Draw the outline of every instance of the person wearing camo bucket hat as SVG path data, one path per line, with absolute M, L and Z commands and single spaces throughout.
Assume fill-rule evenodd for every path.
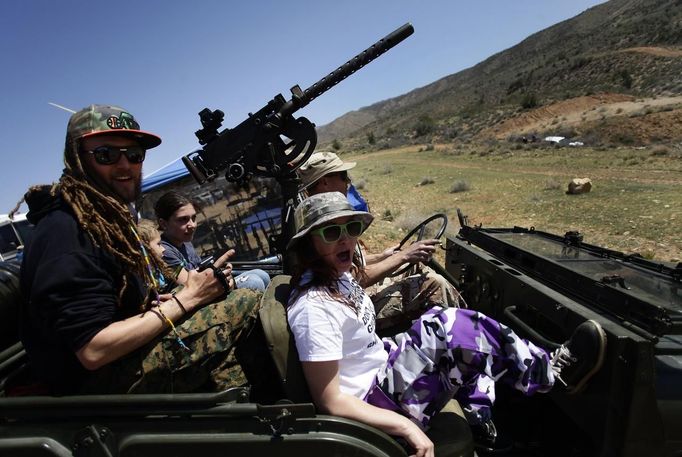
M 399 249 L 397 245 L 391 246 L 379 253 L 368 253 L 363 243 L 358 243 L 358 251 L 355 259 L 366 273 L 360 282 L 373 300 L 378 317 L 378 328 L 381 330 L 405 324 L 431 306 L 460 307 L 459 293 L 447 280 L 425 264 L 430 260 L 440 242 L 435 239 L 425 239 Z M 356 162 L 345 162 L 332 152 L 315 152 L 297 171 L 302 183 L 301 188 L 302 193 L 313 196 L 325 192 L 339 191 L 346 197 L 351 181 L 347 171 L 356 167 Z M 418 266 L 414 273 L 401 276 L 391 277 L 394 272 L 402 268 L 406 263 Z
M 354 210 L 351 205 L 342 193 L 338 192 L 328 192 L 309 197 L 301 202 L 295 210 L 294 215 L 295 228 L 296 232 L 288 244 L 287 249 L 290 249 L 294 245 L 313 229 L 320 226 L 333 219 L 341 217 L 349 217 L 362 223 L 362 230 L 356 235 L 358 236 L 370 225 L 374 218 L 371 214 L 367 212 Z
M 435 306 L 417 318 L 406 332 L 382 338 L 376 334 L 374 306 L 357 279 L 363 272 L 351 261 L 358 238 L 371 220 L 370 214 L 353 210 L 340 192 L 316 194 L 302 201 L 295 211 L 296 234 L 288 246 L 288 253 L 298 257 L 291 278 L 292 291 L 287 306 L 287 318 L 313 401 L 321 412 L 363 422 L 406 440 L 418 456 L 434 457 L 434 446 L 424 431 L 432 418 L 459 391 L 473 387 L 481 374 L 507 384 L 527 395 L 549 391 L 557 380 L 572 390 L 579 391 L 603 363 L 606 340 L 604 331 L 596 321 L 587 321 L 578 326 L 569 340 L 552 354 L 522 338 L 506 326 L 476 311 Z
M 55 394 L 85 394 L 173 392 L 189 392 L 201 389 L 220 390 L 242 384 L 246 380 L 233 354 L 233 347 L 241 331 L 253 321 L 260 295 L 250 290 L 233 291 L 232 268 L 226 261 L 216 262 L 213 269 L 191 273 L 182 289 L 171 295 L 159 295 L 159 291 L 170 282 L 171 275 L 158 254 L 137 234 L 133 202 L 139 197 L 143 163 L 147 152 L 162 142 L 158 136 L 141 129 L 139 122 L 130 112 L 118 106 L 93 104 L 73 114 L 68 122 L 64 152 L 64 169 L 59 181 L 52 185 L 31 187 L 24 198 L 29 207 L 27 217 L 35 226 L 32 240 L 27 244 L 22 262 L 20 284 L 26 303 L 22 310 L 22 339 L 35 379 L 45 391 Z M 218 300 L 230 291 L 226 299 Z

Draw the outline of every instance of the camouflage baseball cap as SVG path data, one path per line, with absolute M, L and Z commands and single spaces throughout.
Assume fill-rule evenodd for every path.
M 311 196 L 302 201 L 295 209 L 294 218 L 296 233 L 292 238 L 288 244 L 287 249 L 290 249 L 296 242 L 302 238 L 312 229 L 339 217 L 352 216 L 356 219 L 364 221 L 365 227 L 370 225 L 374 218 L 370 213 L 363 211 L 356 211 L 345 196 L 339 192 L 327 192 Z
M 156 135 L 140 130 L 139 124 L 131 114 L 122 108 L 115 106 L 93 104 L 73 114 L 69 121 L 67 129 L 67 136 L 73 140 L 104 134 L 114 134 L 131 136 L 141 144 L 144 148 L 149 149 L 156 147 L 161 143 L 161 139 Z
M 302 183 L 302 189 L 306 189 L 316 182 L 324 176 L 331 173 L 345 171 L 349 170 L 356 166 L 356 162 L 344 162 L 335 154 L 331 152 L 317 152 L 312 154 L 308 160 L 297 171 Z

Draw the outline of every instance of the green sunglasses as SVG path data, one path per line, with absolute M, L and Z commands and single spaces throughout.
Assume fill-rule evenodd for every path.
M 324 242 L 330 244 L 338 241 L 344 232 L 348 237 L 357 238 L 364 232 L 365 226 L 362 220 L 354 220 L 343 224 L 327 225 L 311 231 L 311 233 L 320 236 Z

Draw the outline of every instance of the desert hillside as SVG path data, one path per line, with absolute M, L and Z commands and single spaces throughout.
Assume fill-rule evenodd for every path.
M 327 125 L 318 128 L 320 147 L 332 147 L 340 152 L 378 150 L 413 144 L 438 143 L 463 143 L 487 141 L 516 141 L 525 137 L 565 136 L 594 146 L 640 145 L 681 142 L 682 129 L 676 128 L 682 115 L 682 0 L 612 0 L 588 10 L 575 17 L 532 35 L 520 43 L 491 57 L 472 67 L 405 94 L 346 114 Z

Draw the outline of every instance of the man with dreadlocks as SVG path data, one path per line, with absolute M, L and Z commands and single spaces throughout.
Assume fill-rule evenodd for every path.
M 259 294 L 247 289 L 233 291 L 232 267 L 224 258 L 217 261 L 212 269 L 191 273 L 184 287 L 172 295 L 158 295 L 170 277 L 162 260 L 137 234 L 131 205 L 140 194 L 142 164 L 147 150 L 160 145 L 161 138 L 142 130 L 132 115 L 118 106 L 92 105 L 72 115 L 68 124 L 64 154 L 65 168 L 59 181 L 51 186 L 35 186 L 24 196 L 29 208 L 28 218 L 36 227 L 33 239 L 26 248 L 21 271 L 21 286 L 26 302 L 23 312 L 22 339 L 37 381 L 53 394 L 183 392 L 222 389 L 243 383 L 245 379 L 233 353 L 235 342 L 253 320 L 259 300 Z M 229 293 L 222 301 L 215 300 Z

